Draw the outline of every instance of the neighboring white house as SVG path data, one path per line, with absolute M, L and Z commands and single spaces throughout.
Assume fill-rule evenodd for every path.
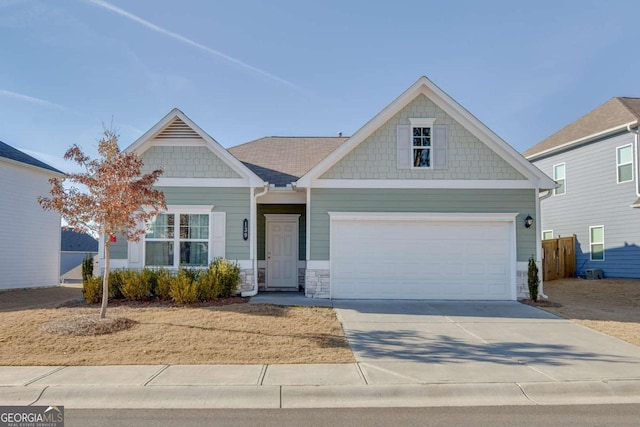
M 43 210 L 37 200 L 38 196 L 48 196 L 51 186 L 48 180 L 52 177 L 61 176 L 62 172 L 4 143 L 0 142 L 0 228 L 0 290 L 17 288 L 59 286 L 60 252 L 60 215 L 55 212 Z

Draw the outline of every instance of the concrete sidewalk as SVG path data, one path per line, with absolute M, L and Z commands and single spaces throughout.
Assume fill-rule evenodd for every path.
M 535 405 L 640 403 L 640 380 L 590 381 L 479 382 L 471 383 L 418 383 L 370 384 L 360 363 L 328 365 L 197 365 L 34 367 L 0 367 L 0 405 L 63 405 L 68 408 L 326 408 L 353 407 L 405 407 Z

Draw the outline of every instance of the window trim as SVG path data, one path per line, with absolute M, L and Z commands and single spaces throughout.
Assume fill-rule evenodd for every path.
M 634 181 L 634 155 L 633 144 L 629 143 L 621 146 L 616 147 L 616 181 L 618 184 L 622 183 L 626 183 Z M 619 150 L 623 148 L 628 148 L 626 147 L 631 147 L 631 161 L 626 163 L 619 163 Z M 631 178 L 628 180 L 620 181 L 620 166 L 631 165 Z
M 542 230 L 541 240 L 549 240 L 544 238 L 545 233 L 551 233 L 551 238 L 549 239 L 553 239 L 553 230 L 551 229 L 547 229 L 549 230 Z
M 599 262 L 605 261 L 605 257 L 606 252 L 605 247 L 605 234 L 604 225 L 598 225 L 594 226 L 589 226 L 589 237 L 590 261 Z M 596 228 L 602 228 L 602 242 L 592 242 L 592 229 Z M 602 259 L 593 259 L 593 251 L 592 246 L 595 244 L 602 245 Z
M 420 170 L 429 170 L 434 169 L 434 147 L 434 124 L 437 118 L 409 118 L 410 126 L 410 141 L 409 139 L 411 158 L 411 169 Z M 430 165 L 427 167 L 420 167 L 414 166 L 414 151 L 418 149 L 425 149 L 418 147 L 414 147 L 413 142 L 413 132 L 414 128 L 430 128 L 431 144 L 428 148 L 430 152 Z
M 192 266 L 184 265 L 188 268 L 207 268 L 212 261 L 213 247 L 213 224 L 214 218 L 212 212 L 214 205 L 201 206 L 197 205 L 169 205 L 167 210 L 161 212 L 160 214 L 174 214 L 174 237 L 170 239 L 148 239 L 145 234 L 142 238 L 142 257 L 144 267 L 157 268 L 177 269 L 181 267 L 180 262 L 180 243 L 185 241 L 196 242 L 206 242 L 208 246 L 207 264 L 202 266 Z M 208 215 L 209 219 L 208 232 L 208 239 L 180 239 L 180 215 Z M 164 266 L 160 265 L 148 265 L 146 262 L 146 245 L 147 241 L 154 242 L 174 242 L 173 264 Z
M 559 193 L 557 192 L 558 188 L 554 188 L 553 192 L 554 196 L 559 196 L 564 195 L 567 193 L 567 189 L 566 168 L 566 162 L 561 162 L 563 163 L 554 164 L 553 167 L 553 180 L 557 182 L 560 178 L 559 179 L 556 175 L 556 168 L 560 166 L 564 167 L 563 168 L 563 173 L 564 175 L 562 179 L 564 182 L 564 191 L 563 193 Z

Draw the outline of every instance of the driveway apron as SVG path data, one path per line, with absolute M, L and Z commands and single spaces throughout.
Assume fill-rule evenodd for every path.
M 432 383 L 588 381 L 640 380 L 640 347 L 583 327 L 538 309 L 515 302 L 472 301 L 358 300 L 334 300 L 334 306 L 345 333 L 368 384 Z

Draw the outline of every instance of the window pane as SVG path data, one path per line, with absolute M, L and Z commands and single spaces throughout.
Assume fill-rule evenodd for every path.
M 602 243 L 604 240 L 604 232 L 603 227 L 593 227 L 595 228 L 591 228 L 591 242 L 594 243 Z
M 562 165 L 558 165 L 554 166 L 554 180 L 565 179 L 565 166 L 563 163 Z
M 553 232 L 551 231 L 544 231 L 543 234 L 543 240 L 552 239 L 553 237 Z
M 430 149 L 415 149 L 414 152 L 414 167 L 430 167 Z
M 160 214 L 149 222 L 147 225 L 147 231 L 146 238 L 159 239 L 170 239 L 174 237 L 174 214 Z
M 421 146 L 422 144 L 422 138 L 418 137 L 414 137 L 413 140 L 413 146 Z
M 592 244 L 591 247 L 591 259 L 594 260 L 604 260 L 604 245 L 602 244 Z
M 173 266 L 173 242 L 151 242 L 147 241 L 145 244 L 145 265 L 152 266 Z
M 565 180 L 563 179 L 561 180 L 557 180 L 558 187 L 556 187 L 555 192 L 555 194 L 564 194 L 565 192 Z
M 618 164 L 631 163 L 632 161 L 632 146 L 625 146 L 627 147 L 622 147 L 617 150 L 618 152 Z
M 180 242 L 180 265 L 195 266 L 204 266 L 208 265 L 208 243 L 204 242 Z
M 208 239 L 209 235 L 209 215 L 205 214 L 180 214 L 180 239 Z
M 421 136 L 422 134 L 422 130 L 423 129 L 415 127 L 417 128 L 413 128 L 413 135 L 416 136 Z
M 622 182 L 631 181 L 632 179 L 632 164 L 625 164 L 627 165 L 619 166 L 618 169 L 618 182 Z

